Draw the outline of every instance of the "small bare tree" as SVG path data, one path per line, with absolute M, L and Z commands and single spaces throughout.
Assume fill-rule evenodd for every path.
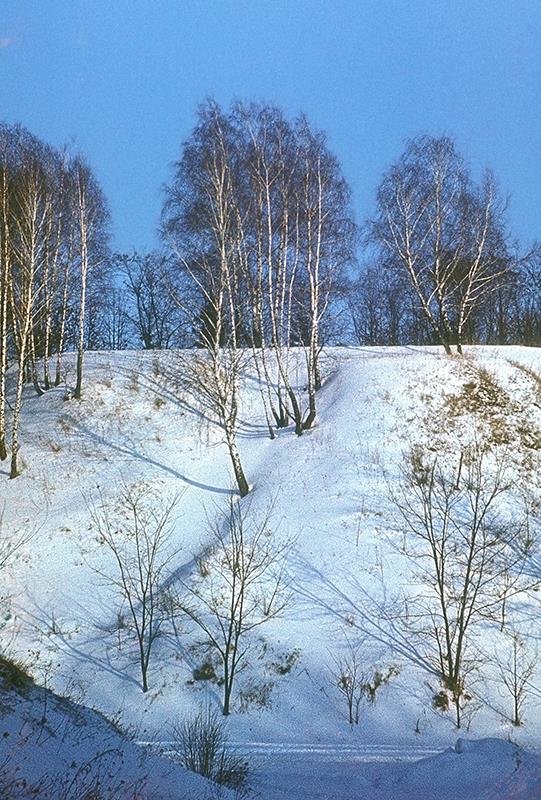
M 117 590 L 122 606 L 127 605 L 130 627 L 137 640 L 143 692 L 148 692 L 148 674 L 153 645 L 160 633 L 163 617 L 160 595 L 160 586 L 170 575 L 172 561 L 180 550 L 171 543 L 174 524 L 174 514 L 180 498 L 176 496 L 167 500 L 158 497 L 148 485 L 130 486 L 123 484 L 116 508 L 108 510 L 100 493 L 99 505 L 91 504 L 91 514 L 100 544 L 104 545 L 112 552 L 115 570 L 93 569 Z
M 457 728 L 461 723 L 461 711 L 467 697 L 466 680 L 475 663 L 472 644 L 474 632 L 481 622 L 494 619 L 499 613 L 504 585 L 506 599 L 528 588 L 523 566 L 531 541 L 526 518 L 503 516 L 502 505 L 511 488 L 506 453 L 494 454 L 481 445 L 474 445 L 461 454 L 456 471 L 419 447 L 409 454 L 403 476 L 404 484 L 400 492 L 393 498 L 409 536 L 404 539 L 403 550 L 416 564 L 418 591 L 407 600 L 406 622 L 427 662 L 440 678 L 444 689 L 434 698 L 438 707 L 446 708 L 449 697 L 455 709 Z
M 333 664 L 331 670 L 333 680 L 339 692 L 345 699 L 348 711 L 348 720 L 350 725 L 359 725 L 361 703 L 365 700 L 370 703 L 375 703 L 379 689 L 388 684 L 391 679 L 398 674 L 399 668 L 393 665 L 384 669 L 377 667 L 367 667 L 366 658 L 362 652 L 362 643 L 355 644 L 346 636 L 346 643 L 345 652 L 333 658 Z
M 230 714 L 232 692 L 236 676 L 246 664 L 253 645 L 250 633 L 282 613 L 290 600 L 284 576 L 285 557 L 290 543 L 276 541 L 269 526 L 272 508 L 261 521 L 254 523 L 249 520 L 249 509 L 243 509 L 232 499 L 228 510 L 218 522 L 211 525 L 212 543 L 200 575 L 191 582 L 183 584 L 183 593 L 171 598 L 171 605 L 179 612 L 188 616 L 204 634 L 206 643 L 219 656 L 223 675 L 223 715 Z
M 518 727 L 523 724 L 523 711 L 529 690 L 532 677 L 536 669 L 538 661 L 537 650 L 515 631 L 508 635 L 510 643 L 510 649 L 504 654 L 498 651 L 496 658 L 501 679 L 503 685 L 511 697 L 513 705 L 512 724 Z

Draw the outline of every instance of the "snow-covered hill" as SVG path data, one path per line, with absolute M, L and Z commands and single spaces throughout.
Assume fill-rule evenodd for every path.
M 172 760 L 160 757 L 130 741 L 123 732 L 96 712 L 55 695 L 47 689 L 36 686 L 11 667 L 7 673 L 15 675 L 15 688 L 11 679 L 5 680 L 6 671 L 2 668 L 2 684 L 0 691 L 2 738 L 0 749 L 0 784 L 3 800 L 84 800 L 110 798 L 116 800 L 151 798 L 155 800 L 186 800 L 210 798 L 216 795 L 214 785 L 197 775 L 184 769 Z M 223 789 L 223 798 L 232 797 L 231 793 Z
M 258 642 L 250 666 L 239 677 L 236 711 L 228 720 L 229 735 L 238 743 L 264 742 L 273 754 L 274 767 L 259 754 L 254 763 L 263 797 L 284 797 L 272 775 L 279 767 L 284 745 L 343 747 L 392 746 L 405 756 L 414 747 L 429 751 L 453 744 L 457 736 L 451 716 L 433 709 L 434 678 L 413 655 L 397 618 L 393 625 L 392 608 L 412 579 L 412 566 L 395 545 L 397 523 L 391 499 L 405 451 L 420 441 L 438 451 L 479 435 L 498 436 L 512 453 L 517 503 L 522 485 L 539 497 L 541 430 L 539 387 L 526 369 L 541 371 L 541 352 L 525 348 L 470 348 L 464 359 L 444 357 L 437 348 L 358 348 L 329 351 L 316 428 L 297 439 L 292 429 L 281 430 L 273 442 L 267 436 L 256 377 L 252 372 L 244 375 L 239 446 L 252 491 L 248 501 L 253 518 L 262 518 L 272 503 L 272 525 L 279 536 L 294 542 L 286 568 L 294 599 L 283 615 L 259 629 L 266 642 Z M 22 441 L 26 471 L 12 482 L 0 467 L 0 495 L 5 502 L 4 531 L 31 530 L 35 533 L 10 571 L 8 583 L 13 615 L 2 634 L 9 651 L 26 663 L 36 680 L 135 729 L 139 741 L 167 742 L 173 723 L 206 700 L 218 705 L 219 686 L 192 678 L 201 656 L 193 646 L 197 635 L 186 620 L 177 639 L 165 636 L 158 641 L 150 670 L 150 691 L 141 693 L 135 648 L 118 630 L 119 598 L 98 573 L 111 569 L 111 554 L 98 542 L 91 511 L 96 499 L 114 505 L 120 486 L 143 481 L 164 497 L 181 494 L 172 539 L 180 550 L 174 570 L 193 571 L 209 537 L 209 524 L 228 504 L 234 483 L 220 430 L 184 395 L 175 378 L 179 366 L 173 353 L 88 353 L 85 398 L 81 403 L 66 399 L 65 386 L 37 398 L 29 391 L 25 402 Z M 467 738 L 509 736 L 535 747 L 541 743 L 541 694 L 533 686 L 525 712 L 525 725 L 518 731 L 509 723 L 509 703 L 490 664 L 475 676 L 474 691 L 483 703 L 472 702 Z M 337 661 L 351 640 L 360 641 L 367 667 L 395 667 L 398 674 L 380 691 L 375 704 L 362 704 L 360 725 L 348 726 L 345 704 L 333 677 Z M 322 762 L 318 797 L 365 797 L 368 778 L 353 754 L 346 766 L 341 758 L 332 770 Z M 523 600 L 516 621 L 538 637 L 535 593 Z M 484 643 L 487 653 L 498 644 L 497 634 L 487 633 Z M 495 762 L 505 762 L 496 745 L 486 751 Z M 449 793 L 438 797 L 477 796 L 469 783 L 470 794 Z M 484 396 L 487 374 L 493 395 Z M 290 797 L 308 796 L 292 788 Z M 502 768 L 500 782 L 512 774 Z

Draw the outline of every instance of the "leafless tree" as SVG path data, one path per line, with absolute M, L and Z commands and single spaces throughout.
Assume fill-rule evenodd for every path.
M 98 241 L 102 249 L 105 239 L 105 216 L 103 199 L 87 168 L 85 181 L 88 191 L 81 192 L 82 183 L 74 180 L 75 172 L 82 178 L 82 162 L 43 143 L 20 126 L 0 125 L 0 458 L 6 458 L 11 447 L 10 477 L 15 478 L 20 472 L 20 425 L 25 383 L 31 380 L 39 395 L 52 386 L 50 359 L 57 350 L 55 385 L 60 383 L 62 352 L 68 344 L 67 332 L 77 279 L 80 274 L 81 300 L 86 292 L 86 276 L 89 265 L 95 266 Z M 11 441 L 7 442 L 6 427 L 7 415 L 6 372 L 10 361 L 18 362 L 11 416 Z M 82 196 L 92 197 L 99 214 L 90 213 L 90 200 L 81 213 Z
M 134 252 L 130 255 L 125 254 L 117 255 L 114 260 L 119 277 L 123 280 L 125 289 L 123 297 L 125 303 L 124 314 L 132 329 L 138 343 L 142 343 L 144 349 L 164 349 L 184 344 L 186 339 L 186 314 L 179 299 L 181 295 L 177 277 L 170 257 L 158 252 L 152 252 L 144 254 Z
M 389 682 L 399 671 L 395 665 L 385 668 L 373 667 L 367 663 L 367 657 L 363 650 L 363 643 L 355 643 L 345 636 L 345 647 L 343 652 L 333 657 L 333 663 L 331 669 L 332 678 L 339 692 L 346 700 L 349 724 L 359 725 L 361 703 L 365 700 L 370 703 L 374 703 L 379 690 Z
M 359 723 L 360 708 L 365 692 L 364 686 L 365 682 L 362 659 L 359 647 L 355 647 L 349 640 L 346 655 L 335 656 L 332 673 L 334 681 L 338 690 L 345 698 L 348 710 L 348 720 L 351 725 Z
M 349 189 L 323 134 L 313 131 L 305 117 L 289 122 L 280 110 L 268 105 L 237 105 L 231 112 L 247 155 L 242 167 L 247 175 L 247 202 L 244 229 L 248 240 L 247 279 L 250 301 L 251 336 L 257 363 L 261 364 L 267 387 L 267 401 L 275 426 L 283 427 L 292 415 L 298 436 L 312 426 L 316 416 L 316 393 L 322 383 L 319 357 L 332 321 L 333 300 L 347 264 L 351 264 L 355 229 L 351 216 Z M 298 364 L 292 347 L 301 347 L 305 355 L 306 371 L 306 401 L 294 377 Z
M 411 292 L 402 277 L 392 270 L 369 265 L 363 268 L 355 281 L 349 286 L 346 297 L 352 327 L 353 339 L 358 345 L 396 345 L 418 339 L 413 330 L 414 316 L 412 312 Z
M 9 323 L 8 316 L 12 282 L 12 254 L 10 224 L 11 163 L 12 138 L 10 130 L 1 126 L 0 131 L 0 460 L 5 460 L 7 456 L 6 425 L 6 406 L 7 402 L 6 387 L 6 376 L 8 364 L 8 345 Z
M 203 400 L 223 430 L 240 495 L 245 496 L 250 489 L 242 466 L 237 444 L 240 372 L 247 357 L 241 346 L 238 304 L 243 246 L 232 138 L 230 127 L 217 107 L 212 106 L 201 122 L 179 168 L 182 175 L 170 190 L 164 228 L 170 242 L 199 292 L 202 299 L 200 337 L 203 357 L 184 359 L 182 366 L 188 385 L 200 393 Z M 179 210 L 179 193 L 185 186 L 185 180 L 196 186 L 203 197 L 197 223 L 191 221 L 191 207 Z M 178 229 L 182 221 L 181 232 L 186 226 L 194 231 L 195 245 L 187 249 Z
M 108 212 L 103 194 L 90 168 L 81 157 L 76 157 L 71 166 L 72 193 L 75 217 L 75 243 L 79 269 L 78 277 L 80 290 L 78 310 L 76 385 L 74 391 L 74 397 L 79 400 L 82 396 L 83 364 L 85 345 L 85 326 L 87 306 L 87 291 L 89 276 L 106 258 Z
M 10 300 L 13 335 L 18 364 L 15 396 L 13 406 L 11 440 L 11 461 L 10 478 L 16 478 L 20 471 L 19 458 L 20 443 L 19 438 L 23 391 L 28 369 L 32 362 L 33 324 L 42 290 L 47 233 L 51 214 L 52 196 L 49 190 L 48 177 L 44 159 L 46 152 L 39 142 L 21 135 L 18 160 L 12 171 L 11 207 L 8 222 L 11 228 L 10 241 L 12 252 L 10 287 Z
M 377 215 L 370 225 L 370 237 L 378 244 L 382 260 L 407 273 L 422 312 L 448 354 L 455 343 L 461 353 L 465 327 L 486 295 L 502 284 L 509 265 L 503 216 L 504 208 L 493 176 L 488 171 L 479 185 L 475 185 L 453 141 L 447 137 L 422 136 L 408 142 L 404 154 L 385 176 L 379 188 L 377 199 Z
M 175 520 L 174 516 L 179 500 L 179 495 L 169 499 L 160 498 L 145 484 L 132 486 L 122 485 L 117 505 L 114 509 L 107 508 L 101 495 L 98 502 L 91 505 L 92 520 L 98 535 L 98 541 L 109 549 L 113 557 L 114 568 L 110 571 L 95 567 L 95 571 L 104 578 L 118 593 L 122 606 L 127 606 L 130 625 L 137 641 L 143 693 L 148 691 L 148 673 L 153 646 L 160 633 L 163 620 L 163 611 L 160 599 L 160 588 L 172 571 L 172 564 L 180 549 L 171 542 Z
M 181 591 L 171 596 L 171 606 L 189 617 L 204 634 L 206 644 L 218 655 L 221 662 L 223 682 L 223 715 L 229 715 L 231 708 L 232 692 L 237 675 L 247 663 L 253 644 L 250 634 L 283 612 L 290 599 L 284 575 L 285 559 L 289 544 L 277 541 L 269 527 L 271 510 L 262 520 L 255 522 L 250 519 L 250 510 L 231 500 L 227 513 L 216 523 L 211 525 L 212 540 L 201 574 L 190 582 L 184 583 Z
M 404 471 L 402 488 L 393 498 L 406 532 L 403 549 L 416 565 L 418 589 L 408 597 L 405 621 L 423 654 L 440 678 L 443 688 L 437 700 L 441 707 L 448 693 L 455 710 L 457 728 L 461 723 L 461 711 L 467 695 L 466 686 L 468 675 L 477 663 L 474 653 L 474 635 L 480 625 L 498 616 L 503 596 L 507 598 L 527 589 L 529 584 L 524 572 L 524 565 L 531 542 L 526 517 L 515 514 L 510 519 L 503 513 L 502 506 L 511 489 L 508 461 L 504 453 L 495 454 L 477 443 L 464 451 L 453 469 L 451 458 L 441 459 L 418 447 L 409 454 Z
M 512 722 L 517 727 L 523 725 L 523 711 L 531 685 L 531 680 L 537 667 L 538 659 L 537 649 L 529 642 L 514 630 L 507 636 L 509 643 L 509 649 L 505 653 L 499 650 L 496 654 L 496 659 L 502 683 L 512 700 L 513 707 Z
M 239 377 L 246 363 L 246 351 L 234 348 L 215 348 L 217 349 L 183 353 L 179 356 L 178 361 L 182 376 L 181 380 L 184 387 L 193 397 L 195 402 L 203 408 L 209 417 L 219 425 L 223 432 L 240 497 L 244 497 L 251 491 L 244 471 L 237 443 L 237 436 L 239 421 Z
M 316 413 L 316 392 L 321 383 L 319 358 L 328 328 L 334 288 L 345 266 L 352 260 L 354 227 L 351 217 L 349 189 L 322 133 L 314 133 L 304 116 L 290 123 L 279 109 L 264 105 L 236 104 L 227 114 L 212 100 L 200 109 L 198 124 L 185 146 L 168 191 L 163 217 L 163 231 L 182 269 L 190 275 L 197 294 L 195 324 L 203 347 L 211 340 L 230 347 L 251 347 L 262 384 L 262 393 L 271 438 L 274 426 L 284 427 L 293 416 L 297 435 L 312 426 Z M 304 353 L 306 381 L 298 381 L 299 357 L 291 349 L 300 348 L 301 361 Z

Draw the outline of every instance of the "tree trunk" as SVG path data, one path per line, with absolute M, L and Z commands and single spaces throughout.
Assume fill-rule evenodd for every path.
M 0 310 L 0 460 L 4 461 L 7 457 L 6 438 L 6 383 L 7 361 L 7 327 L 6 323 L 7 305 L 2 297 L 2 307 Z
M 454 704 L 455 702 L 456 720 L 456 725 L 457 729 L 461 729 L 461 714 L 460 701 L 460 697 L 455 697 Z
M 226 431 L 226 439 L 236 481 L 241 498 L 246 496 L 250 490 L 242 465 L 239 452 L 238 451 L 233 433 L 229 431 Z
M 22 398 L 24 383 L 24 377 L 25 369 L 24 362 L 20 362 L 18 369 L 17 383 L 15 401 L 13 410 L 12 431 L 12 446 L 11 459 L 10 478 L 14 480 L 20 473 L 18 455 L 20 447 L 19 442 L 19 435 L 20 419 L 22 403 Z
M 86 190 L 82 183 L 82 179 L 79 175 L 79 225 L 80 247 L 81 277 L 81 288 L 79 308 L 77 354 L 76 377 L 76 385 L 74 395 L 75 399 L 81 400 L 82 395 L 83 366 L 84 352 L 85 317 L 86 311 L 86 296 L 88 269 L 88 238 L 87 215 L 87 205 Z

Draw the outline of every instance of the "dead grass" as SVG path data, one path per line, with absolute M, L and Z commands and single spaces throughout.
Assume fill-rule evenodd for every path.
M 517 407 L 508 394 L 498 383 L 494 375 L 485 368 L 469 363 L 466 368 L 470 375 L 470 379 L 463 385 L 458 393 L 448 395 L 445 402 L 446 409 L 450 417 L 455 419 L 467 415 L 472 415 L 483 421 L 487 428 L 492 445 L 510 445 L 513 440 L 513 433 L 509 423 L 509 417 L 517 412 Z
M 541 408 L 541 374 L 529 367 L 515 360 L 509 360 L 508 363 L 528 377 L 533 384 L 535 393 L 535 398 L 534 404 Z

